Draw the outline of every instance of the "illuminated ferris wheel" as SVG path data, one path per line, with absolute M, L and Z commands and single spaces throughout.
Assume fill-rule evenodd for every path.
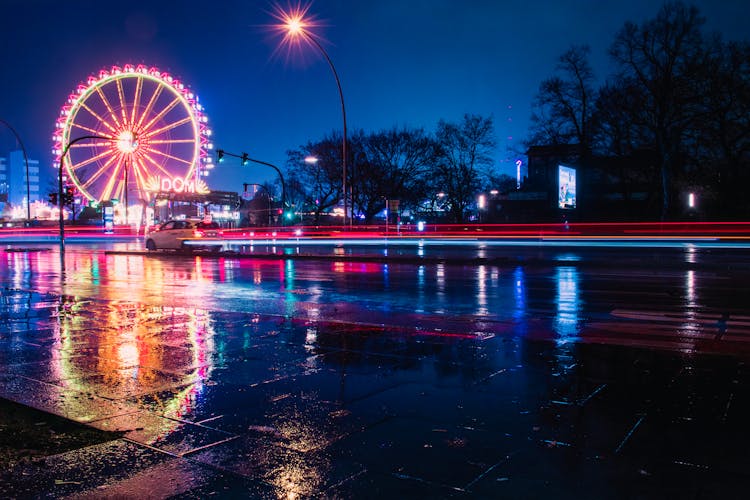
M 81 195 L 91 201 L 99 202 L 115 199 L 127 199 L 129 193 L 132 199 L 149 200 L 165 181 L 193 186 L 198 192 L 207 190 L 204 178 L 213 166 L 209 155 L 211 130 L 207 128 L 207 119 L 197 97 L 179 80 L 153 67 L 126 65 L 122 68 L 115 66 L 91 76 L 71 94 L 56 123 L 54 154 L 58 166 L 65 147 L 77 138 L 84 136 L 101 136 L 113 139 L 87 139 L 78 141 L 71 145 L 64 159 L 65 175 Z

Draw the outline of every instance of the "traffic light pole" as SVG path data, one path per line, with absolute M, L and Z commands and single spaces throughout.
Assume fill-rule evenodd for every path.
M 216 150 L 219 163 L 225 155 L 241 159 L 243 167 L 248 161 L 267 166 L 274 169 L 279 176 L 281 184 L 282 190 L 281 202 L 282 206 L 281 222 L 280 225 L 283 226 L 286 208 L 285 197 L 285 183 L 283 175 L 280 169 L 276 166 L 270 163 L 252 158 L 246 153 L 242 153 L 242 155 L 235 154 L 227 152 L 221 149 Z

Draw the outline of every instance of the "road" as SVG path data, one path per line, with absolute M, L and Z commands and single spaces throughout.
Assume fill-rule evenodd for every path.
M 708 243 L 631 244 L 525 243 L 464 242 L 460 245 L 435 242 L 385 246 L 350 242 L 345 245 L 256 244 L 237 256 L 184 255 L 170 253 L 142 254 L 139 242 L 67 246 L 65 280 L 60 278 L 59 252 L 54 246 L 45 251 L 7 253 L 0 271 L 17 288 L 78 297 L 281 316 L 304 320 L 401 327 L 455 334 L 477 334 L 553 340 L 557 342 L 600 342 L 677 349 L 733 352 L 744 349 L 750 337 L 750 318 L 746 298 L 750 296 L 750 253 L 744 245 Z M 301 260 L 308 255 L 324 255 L 326 260 Z M 261 259 L 246 258 L 252 254 L 265 256 Z M 349 260 L 353 255 L 373 258 Z

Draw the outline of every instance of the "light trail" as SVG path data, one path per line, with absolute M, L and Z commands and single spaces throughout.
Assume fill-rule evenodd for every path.
M 750 222 L 710 223 L 615 223 L 495 225 L 431 225 L 424 231 L 417 231 L 414 226 L 403 227 L 398 231 L 386 231 L 384 226 L 363 226 L 348 231 L 335 226 L 323 227 L 295 226 L 287 227 L 224 229 L 222 239 L 209 241 L 224 243 L 227 248 L 261 245 L 304 246 L 450 246 L 486 247 L 518 246 L 553 247 L 713 248 L 750 249 Z M 115 234 L 104 234 L 102 226 L 70 226 L 67 232 L 73 240 L 82 238 L 106 241 L 118 238 L 136 240 L 144 235 L 144 227 L 136 233 L 132 228 L 124 226 L 115 228 Z M 23 228 L 0 228 L 0 241 L 55 241 L 58 235 L 55 229 L 49 227 Z

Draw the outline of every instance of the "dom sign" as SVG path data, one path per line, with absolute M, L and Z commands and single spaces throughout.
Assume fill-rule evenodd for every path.
M 188 180 L 176 176 L 170 178 L 157 176 L 150 179 L 149 178 L 148 189 L 150 191 L 173 192 L 178 193 L 189 193 L 206 194 L 210 192 L 204 181 Z

